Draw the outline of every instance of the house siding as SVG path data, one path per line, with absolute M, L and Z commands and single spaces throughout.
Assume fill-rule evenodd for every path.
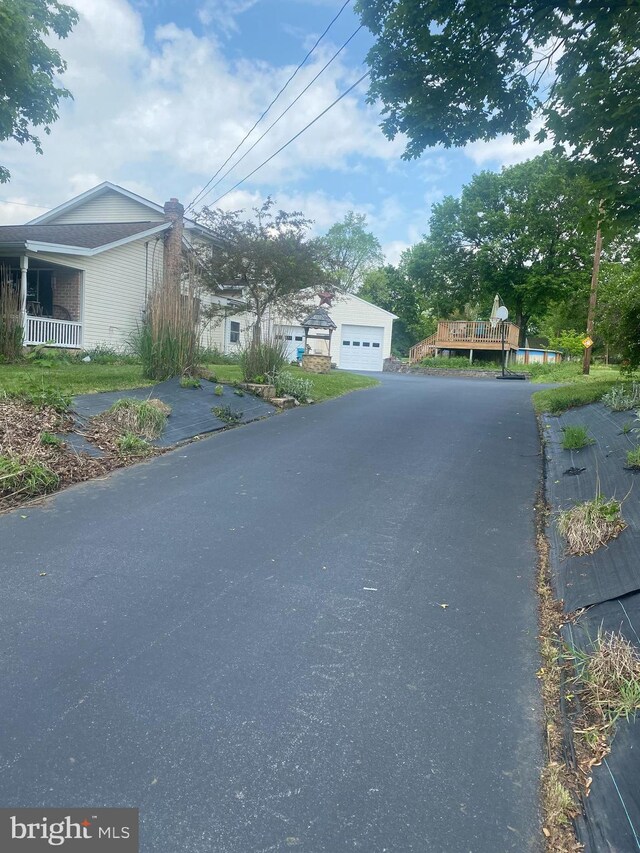
M 145 240 L 139 240 L 91 257 L 67 255 L 63 260 L 60 256 L 37 253 L 38 260 L 59 264 L 63 262 L 69 266 L 83 271 L 83 326 L 82 345 L 86 350 L 102 343 L 117 348 L 125 347 L 142 316 L 145 300 L 145 270 L 148 278 L 147 285 L 150 290 L 155 275 L 162 272 L 163 245 L 162 240 L 150 239 L 149 244 L 147 271 L 145 253 Z
M 71 210 L 63 212 L 54 219 L 49 220 L 47 224 L 60 224 L 110 222 L 134 222 L 143 221 L 164 222 L 163 214 L 116 192 L 109 190 L 96 198 L 90 199 Z

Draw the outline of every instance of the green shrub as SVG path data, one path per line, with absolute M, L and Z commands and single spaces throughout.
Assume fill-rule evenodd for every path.
M 131 364 L 138 363 L 139 359 L 135 354 L 121 351 L 113 347 L 106 344 L 99 344 L 91 349 L 80 352 L 80 360 L 87 356 L 96 364 Z
M 230 406 L 226 405 L 226 406 L 213 407 L 212 411 L 215 416 L 222 421 L 228 424 L 237 424 L 241 419 L 244 412 L 232 410 Z
M 122 398 L 114 403 L 108 411 L 114 421 L 127 433 L 132 433 L 148 439 L 158 438 L 166 424 L 167 417 L 171 410 L 168 405 L 157 399 L 139 400 L 132 398 Z
M 144 439 L 132 432 L 126 431 L 116 439 L 116 444 L 119 452 L 125 455 L 147 455 L 152 449 L 149 443 Z
M 273 378 L 273 383 L 275 386 L 277 396 L 292 396 L 302 403 L 306 403 L 311 398 L 313 391 L 313 384 L 310 379 L 296 376 L 290 372 L 286 371 L 278 371 Z
M 40 443 L 44 446 L 61 447 L 63 443 L 62 439 L 56 435 L 47 431 L 42 431 L 40 438 Z
M 201 348 L 198 359 L 201 364 L 239 364 L 239 355 L 236 353 L 225 354 L 214 347 L 209 348 Z
M 222 385 L 219 384 L 215 386 L 214 392 L 215 396 L 223 396 L 224 392 L 224 389 Z
M 31 497 L 48 493 L 58 489 L 60 479 L 58 475 L 45 465 L 34 460 L 23 461 L 17 457 L 8 455 L 0 455 L 0 494 L 9 495 L 15 495 L 20 494 Z
M 29 383 L 24 389 L 19 392 L 6 395 L 18 399 L 39 409 L 50 407 L 60 413 L 66 412 L 71 404 L 71 396 L 62 392 L 59 388 L 43 384 Z
M 183 375 L 180 379 L 180 387 L 185 388 L 197 389 L 201 388 L 201 384 L 199 379 L 195 377 L 187 375 Z
M 264 338 L 259 341 L 252 341 L 239 351 L 239 363 L 244 381 L 254 383 L 265 380 L 269 376 L 273 376 L 281 370 L 287 362 L 287 348 L 286 341 L 269 338 Z
M 628 467 L 636 468 L 640 468 L 640 446 L 634 449 L 627 452 L 626 458 Z
M 594 439 L 589 436 L 585 427 L 577 425 L 570 425 L 562 428 L 563 436 L 562 447 L 567 450 L 575 450 L 583 448 L 594 443 Z
M 419 365 L 423 367 L 440 369 L 473 370 L 481 370 L 494 371 L 502 369 L 499 361 L 478 360 L 471 363 L 467 357 L 459 356 L 454 356 L 448 357 L 441 356 L 437 357 L 426 357 L 419 362 Z
M 602 403 L 613 411 L 624 411 L 632 409 L 640 404 L 640 383 L 634 382 L 630 385 L 621 384 L 613 386 L 602 398 Z

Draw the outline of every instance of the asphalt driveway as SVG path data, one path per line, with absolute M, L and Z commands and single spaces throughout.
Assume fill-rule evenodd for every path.
M 0 640 L 2 650 L 0 806 L 139 806 L 144 853 L 262 853 L 292 849 L 314 853 L 405 851 L 467 853 L 539 850 L 537 782 L 542 752 L 538 693 L 533 509 L 541 463 L 528 383 L 390 376 L 379 387 L 241 427 L 57 495 L 42 506 L 0 517 L 2 589 Z

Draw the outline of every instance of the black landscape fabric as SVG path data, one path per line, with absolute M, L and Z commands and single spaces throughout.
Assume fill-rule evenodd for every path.
M 590 853 L 605 853 L 640 850 L 640 720 L 619 721 L 616 728 L 611 751 L 598 766 L 594 766 L 591 772 L 593 780 L 589 797 L 583 798 L 584 815 L 576 821 L 579 839 Z M 568 645 L 587 652 L 600 631 L 619 632 L 640 649 L 640 593 L 636 592 L 618 599 L 607 601 L 589 608 L 583 613 L 575 624 L 568 623 L 563 630 L 563 636 Z
M 640 487 L 640 475 L 625 469 L 627 451 L 639 444 L 639 435 L 632 431 L 637 425 L 635 412 L 612 412 L 600 403 L 569 411 L 560 417 L 544 417 L 543 422 L 547 498 L 552 509 L 548 529 L 552 573 L 558 597 L 563 599 L 565 612 L 586 608 L 575 621 L 562 626 L 563 639 L 568 646 L 586 652 L 591 650 L 599 632 L 619 632 L 640 650 L 640 509 L 637 492 Z M 631 718 L 617 723 L 609 754 L 591 770 L 592 780 L 588 796 L 582 799 L 583 814 L 575 821 L 578 837 L 589 853 L 620 853 L 640 850 L 640 721 Z M 598 495 L 623 501 L 622 513 L 628 527 L 617 538 L 591 555 L 580 557 L 566 557 L 566 543 L 557 530 L 558 512 Z M 569 451 L 562 448 L 563 426 L 583 426 L 595 442 L 580 450 Z
M 640 442 L 639 434 L 628 430 L 640 425 L 634 421 L 635 412 L 612 412 L 600 403 L 567 412 L 559 417 L 544 416 L 543 423 L 546 461 L 547 497 L 552 508 L 548 532 L 556 575 L 557 594 L 564 602 L 564 611 L 569 612 L 630 593 L 640 588 L 640 474 L 626 469 L 626 453 Z M 566 543 L 557 530 L 558 512 L 595 497 L 598 492 L 604 497 L 623 501 L 622 514 L 628 526 L 617 538 L 592 554 L 579 557 L 566 557 Z M 595 443 L 580 450 L 569 451 L 562 448 L 563 426 L 582 425 L 594 439 Z
M 150 387 L 104 393 L 80 395 L 74 398 L 72 408 L 81 418 L 88 418 L 106 411 L 118 400 L 124 397 L 139 399 L 157 398 L 171 406 L 172 410 L 162 435 L 152 443 L 162 447 L 167 447 L 205 433 L 222 429 L 228 425 L 212 413 L 212 408 L 229 406 L 232 411 L 243 413 L 239 423 L 246 423 L 272 414 L 276 411 L 273 406 L 261 399 L 245 393 L 242 397 L 237 396 L 232 386 L 223 386 L 223 396 L 215 396 L 213 383 L 203 380 L 200 388 L 181 388 L 178 379 L 174 378 Z

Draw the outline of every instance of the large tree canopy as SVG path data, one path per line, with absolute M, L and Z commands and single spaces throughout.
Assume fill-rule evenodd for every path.
M 31 128 L 42 126 L 46 134 L 50 132 L 49 125 L 58 118 L 57 107 L 61 98 L 70 97 L 70 91 L 56 84 L 56 76 L 64 72 L 66 65 L 57 50 L 45 42 L 52 33 L 62 39 L 67 36 L 78 19 L 76 11 L 71 7 L 52 0 L 1 0 L 0 5 L 0 140 L 14 139 L 22 144 L 30 141 L 38 152 L 42 151 L 39 138 L 33 134 Z M 7 167 L 0 166 L 0 182 L 6 182 L 11 178 Z
M 383 256 L 380 243 L 373 233 L 367 230 L 366 216 L 349 211 L 342 221 L 335 223 L 321 240 L 325 249 L 327 270 L 338 289 L 344 292 L 353 292 L 360 286 L 366 273 L 382 264 Z
M 253 337 L 259 340 L 263 323 L 269 309 L 276 309 L 284 317 L 294 317 L 309 308 L 312 288 L 316 289 L 326 287 L 325 272 L 320 262 L 323 258 L 323 251 L 320 241 L 307 239 L 311 222 L 298 212 L 273 211 L 274 202 L 268 198 L 259 208 L 253 208 L 253 217 L 245 218 L 244 211 L 229 212 L 205 207 L 198 216 L 199 221 L 213 232 L 219 241 L 219 247 L 201 256 L 201 272 L 204 283 L 215 293 L 219 293 L 223 285 L 235 285 L 242 289 L 246 312 L 250 312 L 255 320 Z
M 551 3 L 541 0 L 506 0 L 496 3 L 485 0 L 358 0 L 357 5 L 362 21 L 377 38 L 367 57 L 371 73 L 370 100 L 380 99 L 383 106 L 383 132 L 391 139 L 401 132 L 409 137 L 405 158 L 418 157 L 426 147 L 435 145 L 456 146 L 506 133 L 518 142 L 528 137 L 528 125 L 536 114 L 542 117 L 541 138 L 550 132 L 557 144 L 569 144 L 572 153 L 605 166 L 614 161 L 619 174 L 640 175 L 640 3 L 636 0 L 563 0 Z
M 584 219 L 590 188 L 584 181 L 571 175 L 563 158 L 550 154 L 545 154 L 528 162 L 504 169 L 501 173 L 481 172 L 463 189 L 460 199 L 448 197 L 433 207 L 429 236 L 409 252 L 406 265 L 409 274 L 423 290 L 428 301 L 439 316 L 447 316 L 469 304 L 478 305 L 487 317 L 495 293 L 499 293 L 513 320 L 521 326 L 523 337 L 532 319 L 541 319 L 552 304 L 579 290 L 588 293 L 592 248 L 592 228 L 579 225 Z

